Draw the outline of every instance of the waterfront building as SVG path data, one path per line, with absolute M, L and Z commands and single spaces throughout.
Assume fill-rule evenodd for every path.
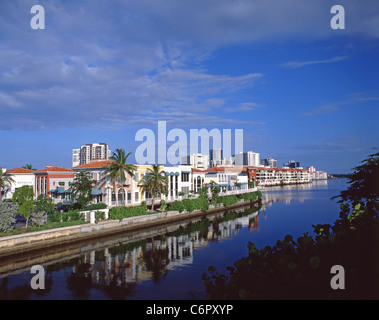
M 307 183 L 311 182 L 311 177 L 308 171 L 304 169 L 300 168 L 295 169 L 289 168 L 275 168 L 257 167 L 255 168 L 249 168 L 250 173 L 249 175 L 250 177 L 255 176 L 257 186 L 270 186 L 279 185 L 294 184 Z M 253 175 L 252 171 L 256 171 Z
M 71 198 L 69 188 L 69 184 L 73 182 L 74 176 L 74 172 L 73 170 L 57 166 L 52 166 L 51 165 L 39 170 L 33 171 L 34 177 L 35 178 L 34 185 L 34 194 L 36 199 L 41 193 L 45 195 L 52 198 L 54 203 L 63 202 L 70 202 Z
M 207 187 L 212 181 L 216 183 L 216 185 L 220 187 L 223 192 L 235 190 L 243 190 L 248 189 L 248 176 L 247 172 L 246 167 L 240 166 L 235 166 L 231 167 L 214 167 L 204 171 L 206 172 L 204 182 Z
M 111 155 L 111 151 L 106 143 L 92 143 L 94 144 L 89 144 L 83 145 L 78 149 L 73 149 L 72 162 L 72 167 L 76 167 L 76 166 L 90 163 L 92 160 L 97 159 L 104 159 L 108 160 Z
M 168 191 L 166 199 L 168 201 L 173 201 L 179 198 L 179 193 L 183 194 L 184 198 L 188 196 L 191 189 L 191 178 L 192 170 L 191 166 L 183 165 L 176 165 L 178 166 L 167 167 L 163 168 L 168 178 Z
M 4 173 L 5 172 L 15 181 L 7 185 L 6 186 L 3 191 L 4 192 L 3 199 L 11 199 L 15 191 L 19 188 L 25 185 L 32 186 L 34 190 L 34 186 L 35 180 L 34 171 L 32 170 L 27 169 L 23 168 L 14 168 L 7 171 L 5 169 Z
M 96 183 L 91 192 L 92 198 L 94 203 L 103 202 L 110 206 L 123 206 L 124 204 L 133 204 L 133 180 L 131 176 L 126 173 L 126 180 L 122 185 L 120 178 L 112 181 L 109 175 L 105 174 L 105 171 L 108 165 L 113 162 L 112 160 L 100 159 L 95 159 L 89 163 L 77 166 L 72 168 L 75 173 L 86 171 L 91 173 L 92 179 L 96 181 Z
M 192 190 L 196 193 L 198 193 L 203 187 L 205 183 L 205 180 L 206 172 L 202 170 L 192 168 L 191 171 L 191 177 L 190 175 L 191 182 L 191 186 L 190 190 Z

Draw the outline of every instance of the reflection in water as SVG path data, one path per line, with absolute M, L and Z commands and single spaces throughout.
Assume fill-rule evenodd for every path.
M 128 243 L 98 251 L 91 251 L 87 253 L 73 266 L 70 274 L 67 279 L 68 288 L 73 294 L 73 299 L 89 299 L 91 290 L 95 289 L 103 291 L 109 299 L 124 299 L 133 295 L 137 283 L 146 280 L 151 280 L 155 283 L 159 283 L 169 270 L 182 266 L 193 264 L 193 250 L 206 246 L 209 241 L 217 241 L 231 237 L 243 226 L 247 226 L 251 230 L 258 229 L 258 206 L 251 209 L 235 211 L 213 219 L 204 219 L 196 223 L 191 223 L 173 232 L 159 236 L 152 237 L 135 243 Z
M 288 205 L 290 205 L 292 201 L 297 201 L 303 203 L 313 197 L 314 197 L 314 190 L 324 190 L 328 189 L 328 180 L 317 180 L 312 182 L 312 184 L 308 184 L 288 185 L 280 186 L 266 187 L 262 193 L 262 201 L 263 205 L 261 211 L 265 211 L 267 207 L 271 206 L 276 202 L 283 202 Z
M 215 242 L 232 237 L 243 226 L 255 231 L 258 227 L 258 211 L 261 207 L 256 205 L 247 209 L 243 208 L 236 211 L 215 215 L 196 222 L 191 222 L 170 232 L 145 238 L 134 242 L 126 242 L 96 250 L 88 250 L 77 257 L 64 261 L 54 262 L 45 266 L 47 276 L 46 281 L 46 289 L 41 291 L 31 290 L 30 285 L 31 274 L 27 270 L 32 266 L 24 266 L 24 280 L 22 284 L 10 287 L 8 274 L 0 279 L 0 299 L 36 299 L 36 292 L 42 297 L 48 297 L 53 285 L 52 274 L 63 272 L 67 290 L 71 293 L 69 299 L 77 299 L 86 300 L 91 299 L 92 292 L 99 291 L 108 299 L 124 299 L 135 296 L 137 284 L 144 281 L 151 281 L 158 284 L 170 270 L 187 265 L 192 265 L 194 250 L 206 247 L 209 242 Z M 21 272 L 16 276 L 20 281 Z

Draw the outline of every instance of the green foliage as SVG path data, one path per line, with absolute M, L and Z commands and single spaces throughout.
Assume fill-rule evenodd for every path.
M 239 200 L 239 198 L 235 195 L 228 195 L 230 196 L 225 196 L 220 198 L 220 202 L 225 206 L 229 206 L 234 204 L 238 202 Z
M 96 223 L 101 220 L 104 220 L 105 218 L 105 213 L 102 211 L 96 211 L 95 214 L 95 219 Z
M 85 210 L 93 210 L 106 209 L 108 207 L 106 203 L 100 202 L 98 203 L 89 205 L 85 207 Z
M 111 219 L 121 220 L 125 218 L 147 214 L 147 209 L 146 205 L 142 205 L 138 206 L 134 206 L 124 207 L 122 206 L 118 207 L 114 207 L 109 210 L 109 215 Z
M 16 190 L 12 197 L 13 202 L 18 204 L 18 213 L 25 217 L 26 221 L 26 227 L 28 226 L 28 222 L 31 212 L 34 211 L 34 199 L 33 201 L 34 196 L 33 187 L 31 186 L 24 185 Z
M 56 211 L 53 212 L 48 214 L 48 221 L 53 222 L 59 222 L 78 221 L 85 221 L 85 217 L 84 213 L 79 211 L 80 210 L 70 210 L 66 213 L 63 213 Z
M 154 210 L 154 200 L 157 196 L 161 194 L 165 194 L 167 190 L 168 179 L 166 175 L 164 170 L 161 170 L 161 165 L 152 165 L 151 168 L 147 168 L 146 172 L 143 176 L 141 181 L 142 189 L 144 192 L 148 191 L 151 195 L 153 199 L 152 204 L 152 210 Z
M 258 197 L 258 194 L 256 193 L 245 193 L 240 195 L 239 194 L 239 198 L 244 200 L 247 201 L 256 201 Z
M 39 212 L 46 212 L 44 213 L 50 212 L 54 210 L 55 204 L 53 204 L 53 202 L 52 198 L 50 198 L 43 194 L 42 194 L 38 196 L 35 202 L 35 210 Z
M 165 212 L 167 208 L 167 204 L 165 200 L 161 200 L 160 207 L 160 211 L 164 212 L 164 210 Z
M 47 220 L 47 212 L 43 211 L 32 211 L 31 214 L 32 224 L 37 226 L 39 227 L 43 225 Z
M 170 211 L 174 211 L 183 212 L 185 210 L 184 203 L 181 201 L 175 200 L 174 202 L 170 203 L 168 210 Z
M 339 203 L 349 202 L 355 205 L 361 202 L 365 203 L 367 207 L 373 208 L 375 203 L 379 201 L 379 152 L 371 155 L 366 159 L 362 161 L 360 166 L 355 167 L 353 173 L 349 175 L 349 182 L 350 186 L 345 190 L 341 192 L 339 196 L 333 198 L 340 198 Z
M 74 180 L 70 185 L 70 192 L 71 190 L 73 196 L 76 201 L 76 205 L 78 209 L 86 207 L 88 204 L 92 199 L 91 193 L 92 189 L 92 187 L 96 182 L 96 181 L 92 179 L 92 176 L 90 172 L 86 171 L 82 171 L 75 174 L 75 176 Z
M 7 233 L 11 232 L 14 228 L 14 225 L 16 221 L 15 217 L 17 213 L 18 208 L 18 204 L 8 203 L 0 203 L 0 231 Z

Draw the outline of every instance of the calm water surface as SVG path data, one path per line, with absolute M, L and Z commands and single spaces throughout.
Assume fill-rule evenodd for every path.
M 0 261 L 0 299 L 137 299 L 141 300 L 160 299 L 202 299 L 206 293 L 201 277 L 202 273 L 207 272 L 208 266 L 213 265 L 221 272 L 227 273 L 225 268 L 247 254 L 247 242 L 254 242 L 258 248 L 268 245 L 273 245 L 287 234 L 291 234 L 296 238 L 306 232 L 313 234 L 312 224 L 333 223 L 339 216 L 339 204 L 329 199 L 346 188 L 346 179 L 338 179 L 316 182 L 306 185 L 267 188 L 263 192 L 263 205 L 192 222 L 172 225 L 136 233 L 108 237 L 100 241 L 62 248 L 58 250 L 20 257 L 12 260 Z M 30 267 L 37 264 L 44 266 L 46 273 L 45 290 L 31 290 L 30 285 L 31 276 Z

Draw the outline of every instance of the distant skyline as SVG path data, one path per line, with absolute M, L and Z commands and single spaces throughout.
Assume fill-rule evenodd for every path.
M 298 161 L 304 167 L 311 166 L 332 173 L 348 173 L 379 146 L 378 113 L 379 98 L 379 2 L 372 0 L 342 0 L 335 3 L 326 0 L 267 0 L 263 1 L 195 0 L 188 1 L 116 0 L 79 1 L 61 0 L 38 1 L 45 8 L 45 30 L 33 30 L 30 26 L 32 1 L 16 0 L 0 2 L 0 167 L 15 168 L 30 163 L 37 169 L 50 165 L 71 167 L 73 149 L 89 143 L 106 142 L 113 153 L 118 147 L 134 153 L 140 142 L 135 142 L 135 133 L 142 128 L 156 130 L 158 121 L 166 121 L 168 128 L 195 129 L 244 129 L 244 151 L 259 152 L 262 158 L 273 157 L 280 167 L 290 160 Z M 346 18 L 345 30 L 332 30 L 330 9 L 335 4 L 344 6 Z

